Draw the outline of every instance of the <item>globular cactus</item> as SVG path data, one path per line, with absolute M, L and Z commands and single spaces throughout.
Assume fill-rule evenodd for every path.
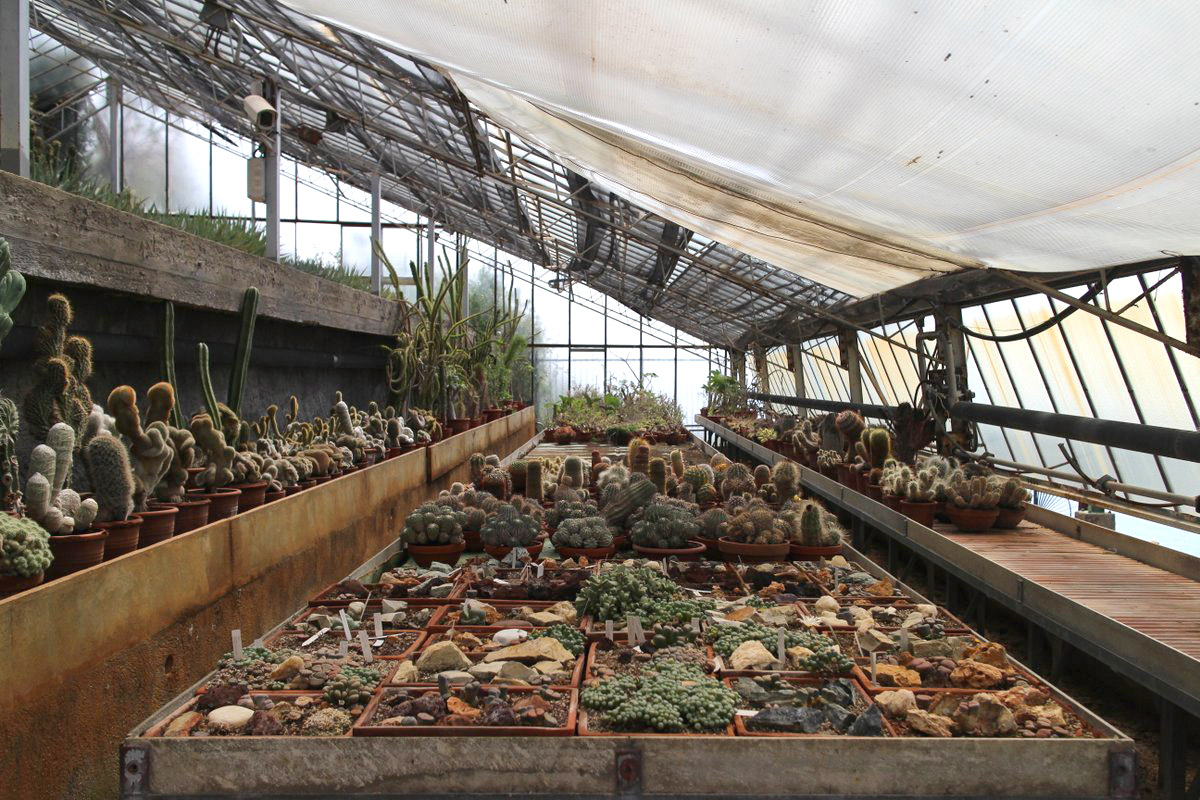
M 475 452 L 469 457 L 468 462 L 470 470 L 471 480 L 478 488 L 485 473 L 486 464 L 484 455 L 479 452 Z
M 644 476 L 635 476 L 627 485 L 617 490 L 603 507 L 603 515 L 608 523 L 615 527 L 621 527 L 630 515 L 649 504 L 656 493 L 654 485 Z
M 758 487 L 757 496 L 769 504 L 776 506 L 781 503 L 781 498 L 775 485 L 771 482 L 767 482 Z
M 733 463 L 725 470 L 720 483 L 721 494 L 725 499 L 746 493 L 753 493 L 756 488 L 753 475 L 746 465 L 739 463 Z
M 730 459 L 721 453 L 717 452 L 710 458 L 709 465 L 715 469 L 717 467 L 723 464 L 727 465 L 731 463 Z
M 16 517 L 0 513 L 0 576 L 32 577 L 41 573 L 52 563 L 53 556 L 49 546 L 49 534 L 41 526 L 31 519 Z
M 525 475 L 525 488 L 524 493 L 527 498 L 539 502 L 544 501 L 543 462 L 539 459 L 530 459 L 527 463 Z
M 486 521 L 480 531 L 480 537 L 484 544 L 494 547 L 529 547 L 536 541 L 541 529 L 539 521 L 530 515 L 520 513 L 512 504 L 502 504 Z
M 682 479 L 686 468 L 683 456 L 680 450 L 676 449 L 671 451 L 670 456 L 672 471 L 676 479 Z
M 96 516 L 96 522 L 119 521 L 127 519 L 134 507 L 134 480 L 125 446 L 112 435 L 100 435 L 93 438 L 83 450 L 84 462 L 98 509 Z
M 524 496 L 518 495 L 514 495 L 509 502 L 521 514 L 533 517 L 541 523 L 544 518 L 545 510 L 540 502 L 533 501 Z M 500 508 L 503 504 L 498 502 L 496 509 Z
M 777 515 L 765 508 L 749 508 L 728 521 L 728 536 L 735 541 L 752 544 L 780 544 L 788 541 L 788 532 L 785 525 L 777 519 Z
M 693 490 L 698 493 L 705 484 L 712 484 L 714 481 L 714 473 L 712 469 L 708 464 L 690 466 L 686 467 L 682 476 L 683 481 L 692 486 Z
M 569 456 L 564 461 L 560 477 L 560 484 L 575 489 L 582 489 L 585 485 L 585 469 L 582 459 L 576 456 Z
M 729 514 L 721 508 L 712 508 L 702 513 L 698 519 L 698 534 L 702 539 L 715 540 L 728 535 L 728 525 L 730 518 Z
M 234 448 L 227 445 L 221 431 L 215 427 L 212 419 L 208 414 L 200 413 L 192 418 L 189 428 L 195 443 L 206 456 L 205 471 L 200 474 L 198 483 L 211 491 L 228 485 L 233 479 L 232 464 L 235 453 Z M 320 474 L 326 474 L 333 468 L 328 455 L 314 450 L 311 456 L 318 464 L 318 469 L 324 468 Z M 309 450 L 301 454 L 309 454 Z
M 597 504 L 590 500 L 557 500 L 553 508 L 547 510 L 544 516 L 549 529 L 555 529 L 567 520 L 572 519 L 598 516 Z
M 608 467 L 597 480 L 597 488 L 602 494 L 608 486 L 623 486 L 629 483 L 630 478 L 630 474 L 627 468 L 619 464 Z
M 644 442 L 636 447 L 630 449 L 630 472 L 648 475 L 650 459 L 650 446 L 642 440 L 635 440 Z
M 405 520 L 405 525 L 401 533 L 401 538 L 406 544 L 425 545 L 436 545 L 455 544 L 462 541 L 464 514 L 441 506 L 431 502 L 422 505 L 408 515 Z
M 659 494 L 667 494 L 667 466 L 665 460 L 657 457 L 650 460 L 648 470 L 648 475 L 651 481 Z
M 770 468 L 764 464 L 760 464 L 754 468 L 752 475 L 757 488 L 761 488 L 765 483 L 769 482 L 771 477 Z
M 720 494 L 712 483 L 706 483 L 695 492 L 696 502 L 702 504 L 717 503 L 721 498 Z
M 795 463 L 789 460 L 781 460 L 776 463 L 771 471 L 771 482 L 775 487 L 781 502 L 787 502 L 794 497 L 799 487 L 800 477 L 800 472 Z
M 965 479 L 946 485 L 946 493 L 948 501 L 958 508 L 966 508 L 978 510 L 988 510 L 995 509 L 998 505 L 1001 493 L 999 487 L 990 485 L 987 477 L 981 475 L 971 479 Z
M 501 500 L 508 500 L 512 494 L 511 475 L 502 468 L 488 468 L 482 475 L 476 485 L 479 490 L 489 493 Z
M 501 460 L 499 456 L 493 453 L 485 456 L 485 464 L 490 467 L 497 467 L 497 468 L 501 466 Z
M 993 485 L 999 488 L 998 506 L 1007 509 L 1018 509 L 1023 507 L 1029 495 L 1028 490 L 1021 486 L 1019 481 L 1015 478 L 1002 478 L 997 476 L 992 479 Z
M 25 399 L 24 407 L 26 420 L 32 437 L 36 440 L 44 439 L 50 427 L 55 423 L 64 422 L 71 426 L 78 440 L 82 434 L 92 407 L 92 400 L 86 384 L 92 373 L 92 344 L 81 336 L 67 336 L 67 330 L 73 319 L 73 310 L 69 301 L 64 295 L 56 293 L 47 298 L 48 320 L 36 332 L 34 340 L 34 352 L 36 359 L 32 367 L 37 381 Z
M 630 536 L 633 543 L 641 546 L 665 549 L 681 549 L 689 546 L 689 542 L 698 535 L 699 527 L 695 516 L 689 510 L 664 502 L 656 501 L 647 506 L 643 511 L 639 520 L 630 528 Z
M 605 548 L 611 546 L 613 542 L 613 532 L 603 517 L 593 516 L 574 518 L 564 520 L 552 535 L 551 540 L 555 547 L 584 548 Z
M 835 426 L 842 439 L 844 446 L 848 448 L 858 441 L 866 425 L 864 417 L 855 410 L 845 410 L 837 414 L 835 420 Z
M 823 449 L 818 451 L 817 456 L 817 462 L 819 467 L 835 467 L 840 464 L 843 460 L 842 454 L 834 450 Z

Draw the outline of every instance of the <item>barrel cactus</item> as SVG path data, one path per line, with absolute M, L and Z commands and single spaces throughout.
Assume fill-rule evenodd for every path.
M 760 464 L 754 468 L 752 475 L 757 488 L 761 488 L 766 483 L 770 482 L 770 468 L 764 464 Z
M 720 494 L 714 485 L 710 482 L 703 485 L 696 491 L 696 502 L 702 504 L 718 503 L 721 499 Z
M 799 470 L 795 463 L 789 460 L 781 460 L 776 463 L 771 471 L 771 482 L 775 487 L 781 502 L 786 502 L 792 499 L 798 490 L 800 479 Z
M 30 519 L 14 517 L 7 514 L 0 514 L 0 575 L 28 578 L 43 572 L 49 566 L 53 559 L 49 546 L 49 534 L 42 526 Z
M 696 517 L 686 509 L 662 501 L 655 501 L 645 508 L 639 521 L 633 525 L 630 532 L 632 543 L 646 547 L 669 549 L 681 549 L 689 546 L 689 541 L 697 537 L 699 529 Z
M 746 465 L 739 463 L 733 463 L 727 468 L 721 478 L 720 488 L 722 495 L 725 499 L 746 493 L 753 493 L 756 488 L 753 474 Z
M 751 508 L 732 518 L 728 524 L 729 537 L 736 541 L 751 544 L 780 544 L 788 541 L 788 532 L 785 525 L 778 519 L 776 514 L 765 508 Z
M 484 544 L 493 547 L 528 547 L 536 541 L 541 529 L 540 523 L 533 516 L 522 514 L 512 504 L 503 504 L 486 521 L 480 531 L 480 537 Z
M 603 517 L 595 516 L 565 519 L 551 537 L 553 544 L 557 547 L 580 548 L 605 548 L 611 546 L 613 542 L 613 532 Z
M 463 524 L 465 520 L 465 513 L 443 507 L 433 502 L 427 502 L 409 514 L 406 518 L 401 538 L 406 544 L 421 545 L 442 545 L 455 544 L 463 540 Z
M 560 526 L 564 522 L 571 519 L 594 517 L 598 516 L 599 512 L 595 502 L 589 499 L 576 501 L 560 500 L 556 501 L 554 507 L 546 511 L 545 518 L 548 527 L 553 530 Z
M 650 446 L 643 440 L 635 438 L 634 443 L 641 442 L 635 446 L 632 442 L 629 452 L 629 467 L 632 472 L 645 475 L 649 473 L 650 455 Z
M 703 465 L 697 465 L 686 467 L 682 476 L 682 480 L 691 486 L 696 493 L 700 492 L 701 486 L 714 483 L 714 474 L 712 468 L 708 464 Z

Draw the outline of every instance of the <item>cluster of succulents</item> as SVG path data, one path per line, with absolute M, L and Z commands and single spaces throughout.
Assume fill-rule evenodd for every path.
M 716 540 L 728 535 L 728 524 L 731 516 L 723 508 L 712 508 L 701 513 L 697 521 L 698 527 L 697 535 L 700 539 L 709 540 Z
M 564 648 L 577 657 L 581 655 L 586 645 L 586 636 L 576 627 L 562 623 L 536 630 L 529 635 L 531 639 L 550 637 L 556 639 Z
M 1023 507 L 1029 496 L 1029 491 L 1023 487 L 1015 477 L 1005 478 L 997 477 L 993 479 L 995 485 L 999 486 L 1000 495 L 997 504 L 1000 508 L 1009 509 L 1018 509 Z
M 727 658 L 744 642 L 756 640 L 762 643 L 769 651 L 774 652 L 778 643 L 779 631 L 783 629 L 785 649 L 800 646 L 815 652 L 833 647 L 834 641 L 819 634 L 801 630 L 775 628 L 752 622 L 744 622 L 740 625 L 719 625 L 709 627 L 706 632 L 707 638 L 716 653 Z
M 597 516 L 599 513 L 597 505 L 594 500 L 570 500 L 560 499 L 555 502 L 554 506 L 545 512 L 545 520 L 548 527 L 552 530 L 556 529 L 563 521 L 570 519 L 578 519 Z
M 401 538 L 407 545 L 438 545 L 455 544 L 462 541 L 465 516 L 463 512 L 450 509 L 433 502 L 427 502 L 418 507 L 406 517 L 404 527 L 401 533 Z
M 616 565 L 600 571 L 586 580 L 581 586 L 575 602 L 577 614 L 581 616 L 589 615 L 598 621 L 613 620 L 624 620 L 629 614 L 646 617 L 656 602 L 677 598 L 682 593 L 677 585 L 658 571 L 647 567 Z
M 689 542 L 698 535 L 699 528 L 696 516 L 687 509 L 664 501 L 654 501 L 643 510 L 638 521 L 634 523 L 630 530 L 632 543 L 645 547 L 668 549 L 679 549 L 687 547 Z
M 706 598 L 685 597 L 660 600 L 650 604 L 643 617 L 646 621 L 653 624 L 683 625 L 688 624 L 694 619 L 704 619 L 707 611 L 715 607 L 714 601 Z
M 28 578 L 43 572 L 51 564 L 53 557 L 49 547 L 49 533 L 31 519 L 14 517 L 7 514 L 0 514 L 0 575 Z
M 966 478 L 946 484 L 945 491 L 947 500 L 953 507 L 963 509 L 990 510 L 998 507 L 1001 495 L 1001 489 L 998 483 L 981 474 L 972 478 Z
M 366 705 L 370 700 L 372 693 L 380 678 L 379 672 L 373 668 L 361 667 L 344 667 L 334 678 L 325 684 L 323 698 L 332 705 L 347 708 Z
M 580 703 L 591 712 L 601 714 L 605 724 L 617 731 L 690 732 L 719 731 L 729 724 L 736 710 L 737 694 L 705 674 L 697 666 L 666 660 L 649 664 L 641 676 L 621 676 L 605 679 L 581 692 Z
M 818 466 L 824 468 L 835 467 L 843 461 L 841 453 L 835 450 L 826 449 L 822 449 L 817 452 L 816 458 Z
M 789 541 L 791 533 L 785 521 L 768 508 L 749 506 L 728 521 L 727 528 L 729 538 L 735 541 L 751 544 L 781 544 Z
M 814 650 L 812 654 L 800 660 L 798 666 L 804 671 L 823 676 L 833 676 L 849 673 L 855 666 L 854 661 L 839 650 L 834 648 Z
M 484 544 L 493 547 L 528 547 L 536 541 L 541 530 L 541 525 L 538 519 L 528 514 L 521 513 L 513 504 L 502 504 L 495 512 L 488 517 L 480 530 L 480 537 Z
M 563 521 L 551 536 L 552 543 L 557 547 L 564 547 L 580 549 L 607 548 L 613 544 L 613 534 L 611 528 L 602 516 L 591 516 L 579 518 L 571 518 Z
M 780 518 L 788 525 L 790 542 L 806 547 L 829 547 L 839 545 L 844 537 L 844 530 L 833 515 L 817 502 L 806 500 L 786 507 L 780 514 Z

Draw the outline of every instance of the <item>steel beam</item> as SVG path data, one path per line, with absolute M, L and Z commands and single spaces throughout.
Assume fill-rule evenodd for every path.
M 28 178 L 30 174 L 30 154 L 29 35 L 29 0 L 0 0 L 0 169 Z
M 382 247 L 381 200 L 381 175 L 377 172 L 371 177 L 371 230 L 372 244 L 370 270 L 371 288 L 372 293 L 380 296 L 382 287 L 381 260 L 379 251 Z
M 120 82 L 115 78 L 109 77 L 106 82 L 106 97 L 108 109 L 109 151 L 108 165 L 110 189 L 115 193 L 120 193 L 123 188 L 123 116 L 122 112 L 123 94 Z
M 265 191 L 267 212 L 266 223 L 266 257 L 277 262 L 281 255 L 280 230 L 281 211 L 280 194 L 280 165 L 282 150 L 282 94 L 277 87 L 272 86 L 266 97 L 276 108 L 274 128 L 267 134 L 268 142 L 265 164 Z

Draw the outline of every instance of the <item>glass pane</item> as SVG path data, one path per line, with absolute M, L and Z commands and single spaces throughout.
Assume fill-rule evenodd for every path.
M 185 119 L 176 119 L 169 136 L 169 210 L 173 212 L 202 212 L 207 214 L 209 207 L 209 152 L 208 131 L 199 125 Z

